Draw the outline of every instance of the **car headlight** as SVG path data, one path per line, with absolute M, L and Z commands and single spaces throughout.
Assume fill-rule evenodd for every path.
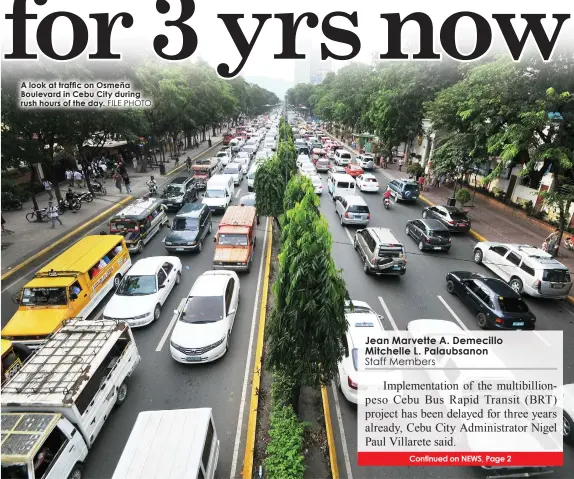
M 172 242 L 167 242 L 166 240 L 165 245 L 170 246 L 172 246 Z
M 179 345 L 172 340 L 170 340 L 170 344 L 173 348 L 178 349 L 182 349 L 182 346 Z
M 133 317 L 134 318 L 130 318 L 134 320 L 143 319 L 149 316 L 151 313 L 147 312 L 149 313 L 147 313 Z
M 195 241 L 191 242 L 187 242 L 187 245 L 190 246 L 194 246 L 198 243 Z

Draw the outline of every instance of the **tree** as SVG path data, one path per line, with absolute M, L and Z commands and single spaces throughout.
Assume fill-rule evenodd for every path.
M 337 270 L 331 257 L 332 240 L 326 219 L 321 216 L 319 210 L 319 200 L 313 190 L 308 188 L 308 181 L 302 181 L 303 188 L 307 185 L 303 199 L 286 213 L 287 221 L 283 229 L 278 276 L 273 288 L 275 296 L 275 305 L 270 318 L 268 330 L 270 341 L 268 361 L 270 366 L 294 381 L 292 405 L 297 412 L 299 392 L 302 386 L 316 387 L 328 384 L 337 373 L 339 362 L 345 352 L 343 341 L 348 326 L 345 314 L 345 301 L 349 297 L 341 273 Z M 291 190 L 287 203 L 297 195 Z
M 276 221 L 283 213 L 283 198 L 285 190 L 285 172 L 284 174 L 282 163 L 277 156 L 275 156 L 260 164 L 256 171 L 254 181 L 254 189 L 257 195 L 256 209 L 259 216 L 266 216 L 274 218 Z
M 308 84 L 300 83 L 291 88 L 287 92 L 287 103 L 293 105 L 297 107 L 301 105 L 311 109 L 312 105 L 310 100 L 315 88 L 312 84 Z

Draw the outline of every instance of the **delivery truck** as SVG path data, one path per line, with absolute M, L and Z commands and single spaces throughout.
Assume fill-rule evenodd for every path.
M 216 243 L 213 264 L 214 269 L 225 269 L 250 272 L 253 263 L 256 240 L 256 208 L 252 206 L 229 206 L 219 225 L 217 233 L 214 239 Z
M 191 409 L 148 411 L 140 412 L 116 468 L 112 479 L 213 479 L 217 467 L 220 445 L 211 408 Z
M 3 386 L 1 400 L 2 412 L 1 416 L 2 452 L 1 459 L 2 477 L 37 479 L 81 479 L 82 467 L 90 449 L 114 407 L 123 404 L 127 396 L 127 380 L 141 360 L 130 328 L 125 322 L 72 319 L 53 335 L 26 361 L 18 372 Z

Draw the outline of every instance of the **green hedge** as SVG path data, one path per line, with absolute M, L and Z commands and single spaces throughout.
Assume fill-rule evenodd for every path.
M 269 432 L 270 440 L 267 445 L 265 462 L 266 476 L 271 479 L 303 479 L 305 470 L 304 457 L 302 453 L 305 429 L 309 423 L 299 421 L 290 403 L 294 382 L 280 374 L 273 374 L 272 395 L 273 409 L 270 416 L 270 427 Z

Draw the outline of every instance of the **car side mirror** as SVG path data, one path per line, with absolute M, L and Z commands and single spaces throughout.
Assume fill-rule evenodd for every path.
M 228 316 L 236 313 L 236 309 L 230 309 L 228 313 Z
M 159 286 L 159 289 L 164 289 L 166 287 L 165 284 L 163 284 Z
M 70 299 L 73 301 L 75 301 L 78 297 L 76 293 L 71 293 L 70 295 Z

